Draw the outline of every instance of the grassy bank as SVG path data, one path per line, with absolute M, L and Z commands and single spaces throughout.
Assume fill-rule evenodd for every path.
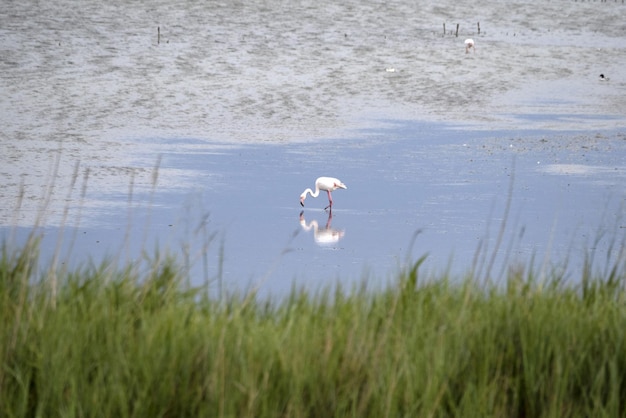
M 626 301 L 624 265 L 617 264 L 601 277 L 586 276 L 579 286 L 565 286 L 557 276 L 547 283 L 537 283 L 531 273 L 515 268 L 497 285 L 475 283 L 473 279 L 432 278 L 423 282 L 417 263 L 400 276 L 392 287 L 380 293 L 330 291 L 317 297 L 294 292 L 290 298 L 273 304 L 242 296 L 219 301 L 206 299 L 204 291 L 184 288 L 173 261 L 152 263 L 155 267 L 140 274 L 132 267 L 120 270 L 102 266 L 58 275 L 54 281 L 51 272 L 35 278 L 36 245 L 13 254 L 4 249 L 0 265 L 0 417 L 100 416 L 105 417 L 409 417 L 448 416 L 513 417 L 624 416 L 626 412 Z M 53 299 L 50 283 L 59 284 Z

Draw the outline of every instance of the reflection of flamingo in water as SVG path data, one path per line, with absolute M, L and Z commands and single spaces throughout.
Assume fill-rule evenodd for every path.
M 307 232 L 313 229 L 315 242 L 319 245 L 324 245 L 333 244 L 339 241 L 344 236 L 345 232 L 342 230 L 333 229 L 331 226 L 332 216 L 332 211 L 329 211 L 327 223 L 324 228 L 320 228 L 317 221 L 313 220 L 307 225 L 304 215 L 304 210 L 300 214 L 300 224 L 303 230 L 307 231 Z
M 332 208 L 333 201 L 332 200 L 331 192 L 336 190 L 340 188 L 343 189 L 348 189 L 339 179 L 330 177 L 320 177 L 316 179 L 315 186 L 315 192 L 312 191 L 312 189 L 308 188 L 300 195 L 300 204 L 304 207 L 304 201 L 307 197 L 307 193 L 310 193 L 312 197 L 316 198 L 319 194 L 319 190 L 323 190 L 327 192 L 329 201 L 329 205 L 325 209 Z

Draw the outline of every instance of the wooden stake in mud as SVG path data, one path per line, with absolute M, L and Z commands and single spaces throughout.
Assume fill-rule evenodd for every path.
M 446 32 L 445 25 L 445 21 L 443 24 L 443 34 L 445 37 Z
M 456 28 L 456 32 L 455 36 L 458 37 L 459 25 L 457 22 Z
M 480 34 L 480 22 L 477 22 L 478 34 Z
M 157 44 L 160 44 L 160 26 L 158 26 L 157 29 Z

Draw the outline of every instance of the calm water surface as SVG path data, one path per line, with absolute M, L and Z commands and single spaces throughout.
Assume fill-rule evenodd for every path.
M 142 252 L 154 257 L 156 248 L 171 250 L 190 266 L 192 284 L 200 284 L 209 279 L 215 292 L 258 287 L 262 294 L 285 294 L 294 284 L 312 290 L 339 283 L 349 288 L 366 278 L 372 287 L 383 285 L 403 266 L 426 254 L 425 273 L 449 272 L 460 276 L 473 268 L 483 276 L 497 277 L 510 266 L 531 264 L 540 273 L 566 269 L 570 280 L 578 280 L 584 256 L 595 253 L 599 261 L 624 257 L 626 188 L 626 138 L 615 131 L 592 137 L 578 133 L 527 133 L 521 138 L 513 132 L 473 132 L 446 125 L 388 121 L 386 129 L 364 132 L 358 139 L 274 146 L 229 146 L 208 152 L 162 153 L 158 177 L 181 168 L 194 173 L 194 186 L 150 193 L 121 196 L 87 190 L 85 201 L 111 201 L 95 214 L 85 207 L 82 214 L 72 206 L 65 230 L 63 260 L 75 265 L 107 256 L 124 261 L 140 260 Z M 325 195 L 307 199 L 304 210 L 299 206 L 299 195 L 320 174 L 339 176 L 349 188 L 335 192 L 333 214 L 323 210 L 327 203 Z M 58 241 L 59 228 L 46 228 L 43 255 L 49 258 Z

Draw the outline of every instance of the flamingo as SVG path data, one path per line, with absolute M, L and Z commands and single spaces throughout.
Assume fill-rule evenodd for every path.
M 475 44 L 473 39 L 469 38 L 464 41 L 466 48 L 466 53 L 468 53 L 470 49 L 473 49 L 475 53 Z
M 327 192 L 329 201 L 329 205 L 325 209 L 332 208 L 333 201 L 332 200 L 331 192 L 336 190 L 340 188 L 343 189 L 348 189 L 339 179 L 330 177 L 318 177 L 315 182 L 315 190 L 313 193 L 312 189 L 308 188 L 300 195 L 300 204 L 304 207 L 304 201 L 307 197 L 307 193 L 310 193 L 312 197 L 316 198 L 319 194 L 319 190 L 323 190 Z

